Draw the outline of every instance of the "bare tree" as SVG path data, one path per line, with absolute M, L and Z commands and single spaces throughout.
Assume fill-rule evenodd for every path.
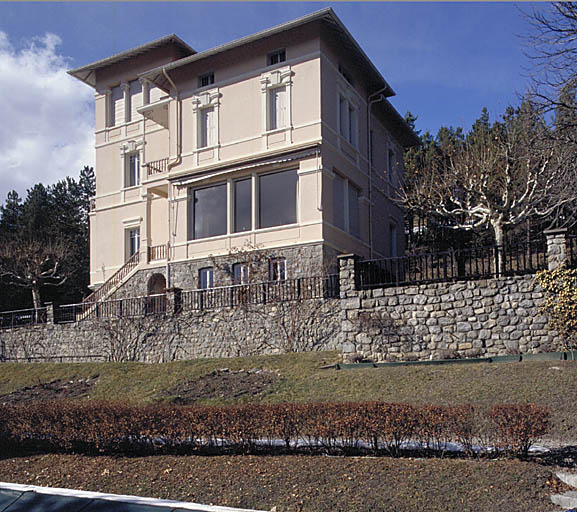
M 549 4 L 548 10 L 534 9 L 525 15 L 533 30 L 526 40 L 526 52 L 536 65 L 532 71 L 533 87 L 531 91 L 531 95 L 543 112 L 555 113 L 556 119 L 556 135 L 565 138 L 569 137 L 573 142 L 577 142 L 576 132 L 577 124 L 577 118 L 575 114 L 575 92 L 577 84 L 577 2 L 557 2 Z M 568 117 L 562 113 L 572 112 Z
M 17 240 L 4 241 L 0 246 L 0 277 L 8 283 L 31 290 L 34 308 L 38 309 L 42 307 L 41 292 L 42 287 L 49 286 L 60 286 L 64 284 L 67 278 L 67 274 L 64 263 L 70 252 L 68 245 L 61 241 L 46 242 L 35 240 Z
M 303 277 L 289 278 L 277 275 L 274 279 L 270 274 L 270 263 L 279 257 L 273 250 L 267 250 L 249 244 L 240 249 L 231 251 L 227 257 L 212 258 L 213 265 L 220 273 L 234 278 L 233 263 L 242 263 L 246 270 L 240 283 L 236 285 L 236 294 L 238 301 L 233 315 L 224 308 L 219 311 L 223 318 L 237 323 L 237 329 L 227 329 L 227 335 L 236 347 L 239 354 L 248 355 L 261 352 L 266 349 L 282 353 L 319 350 L 339 334 L 339 322 L 334 322 L 335 311 L 323 296 L 330 296 L 331 287 L 335 286 L 334 279 L 328 275 L 326 263 L 307 258 L 302 250 L 296 249 L 291 260 L 300 262 L 300 273 Z M 266 330 L 266 334 L 257 340 L 246 337 L 253 329 L 255 319 L 259 320 Z M 246 329 L 241 328 L 246 323 Z
M 489 125 L 488 117 L 475 125 L 462 143 L 447 145 L 414 176 L 410 187 L 405 187 L 401 193 L 401 200 L 408 209 L 426 214 L 433 214 L 448 220 L 448 225 L 456 229 L 472 229 L 478 227 L 491 227 L 497 245 L 504 244 L 505 229 L 530 218 L 548 218 L 555 222 L 568 223 L 574 219 L 561 218 L 561 213 L 567 211 L 567 206 L 575 202 L 577 181 L 573 153 L 566 150 L 561 142 L 551 139 L 549 128 L 541 116 L 525 101 L 518 109 L 509 108 L 500 122 Z

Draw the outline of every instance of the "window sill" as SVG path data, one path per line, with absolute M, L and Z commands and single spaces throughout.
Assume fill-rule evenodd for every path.
M 220 148 L 220 144 L 218 142 L 217 144 L 211 145 L 210 146 L 198 147 L 194 149 L 193 153 L 201 153 L 207 151 L 216 149 Z
M 264 136 L 273 135 L 278 133 L 282 133 L 292 129 L 294 128 L 291 126 L 287 126 L 285 127 L 279 128 L 272 130 L 267 130 L 261 133 L 263 134 L 260 135 Z
M 187 240 L 188 245 L 189 244 L 197 242 L 210 241 L 214 241 L 226 239 L 232 237 L 240 237 L 254 234 L 258 234 L 276 231 L 281 230 L 298 228 L 300 226 L 299 223 L 294 223 L 292 224 L 287 224 L 265 228 L 261 228 L 239 232 L 233 232 L 222 235 L 195 239 L 191 239 Z

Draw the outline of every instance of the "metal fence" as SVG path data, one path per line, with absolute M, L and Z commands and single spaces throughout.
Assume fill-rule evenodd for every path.
M 531 274 L 547 268 L 547 253 L 545 241 L 530 244 L 526 243 L 507 246 L 491 246 L 411 255 L 403 257 L 361 261 L 356 263 L 356 272 L 357 286 L 362 289 L 377 287 L 383 287 L 474 279 L 480 279 L 493 277 Z
M 28 309 L 0 312 L 0 328 L 12 328 L 31 325 L 42 324 L 47 323 L 47 307 L 36 309 Z
M 193 311 L 226 307 L 235 307 L 248 304 L 262 304 L 301 300 L 339 297 L 339 275 L 326 275 L 328 276 L 305 277 L 281 281 L 262 282 L 185 291 L 175 295 L 175 304 L 171 306 L 176 310 Z M 69 323 L 88 320 L 145 317 L 152 315 L 162 315 L 173 312 L 168 310 L 168 294 L 153 295 L 96 302 L 62 305 L 54 308 L 54 323 Z
M 54 309 L 54 319 L 55 323 L 67 323 L 88 320 L 140 317 L 163 314 L 166 312 L 167 302 L 167 298 L 166 294 L 158 294 L 156 295 L 110 300 L 98 302 L 62 305 Z
M 181 292 L 182 309 L 191 311 L 226 307 L 232 307 L 251 304 L 266 304 L 298 300 L 339 297 L 339 275 L 328 275 L 326 276 L 305 277 L 287 280 L 260 282 L 204 289 L 199 289 Z

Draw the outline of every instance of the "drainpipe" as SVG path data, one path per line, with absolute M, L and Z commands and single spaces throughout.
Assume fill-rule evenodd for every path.
M 389 88 L 386 86 L 367 97 L 367 117 L 368 129 L 367 133 L 368 143 L 368 151 L 367 160 L 369 163 L 369 188 L 368 192 L 369 210 L 369 244 L 370 258 L 373 259 L 373 239 L 372 232 L 373 228 L 372 221 L 372 165 L 373 167 L 371 156 L 372 152 L 371 127 L 371 109 L 372 105 L 385 99 L 383 92 Z M 376 99 L 370 99 L 374 97 Z
M 163 66 L 162 71 L 164 76 L 175 91 L 176 101 L 176 152 L 176 156 L 174 160 L 168 162 L 167 169 L 169 171 L 175 166 L 181 163 L 182 159 L 182 144 L 181 115 L 182 107 L 178 89 L 173 81 L 168 74 L 165 68 Z M 168 192 L 167 196 L 168 202 L 168 237 L 166 255 L 166 266 L 165 270 L 166 278 L 166 285 L 167 289 L 171 288 L 170 258 L 171 242 L 171 203 L 172 198 L 170 181 L 168 187 Z

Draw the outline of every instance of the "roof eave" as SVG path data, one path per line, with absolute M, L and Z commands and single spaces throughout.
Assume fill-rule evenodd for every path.
M 137 55 L 146 52 L 163 45 L 172 42 L 179 46 L 186 51 L 196 54 L 196 51 L 174 33 L 133 48 L 78 68 L 67 71 L 68 74 L 92 87 L 96 86 L 95 73 L 96 70 L 108 66 Z

